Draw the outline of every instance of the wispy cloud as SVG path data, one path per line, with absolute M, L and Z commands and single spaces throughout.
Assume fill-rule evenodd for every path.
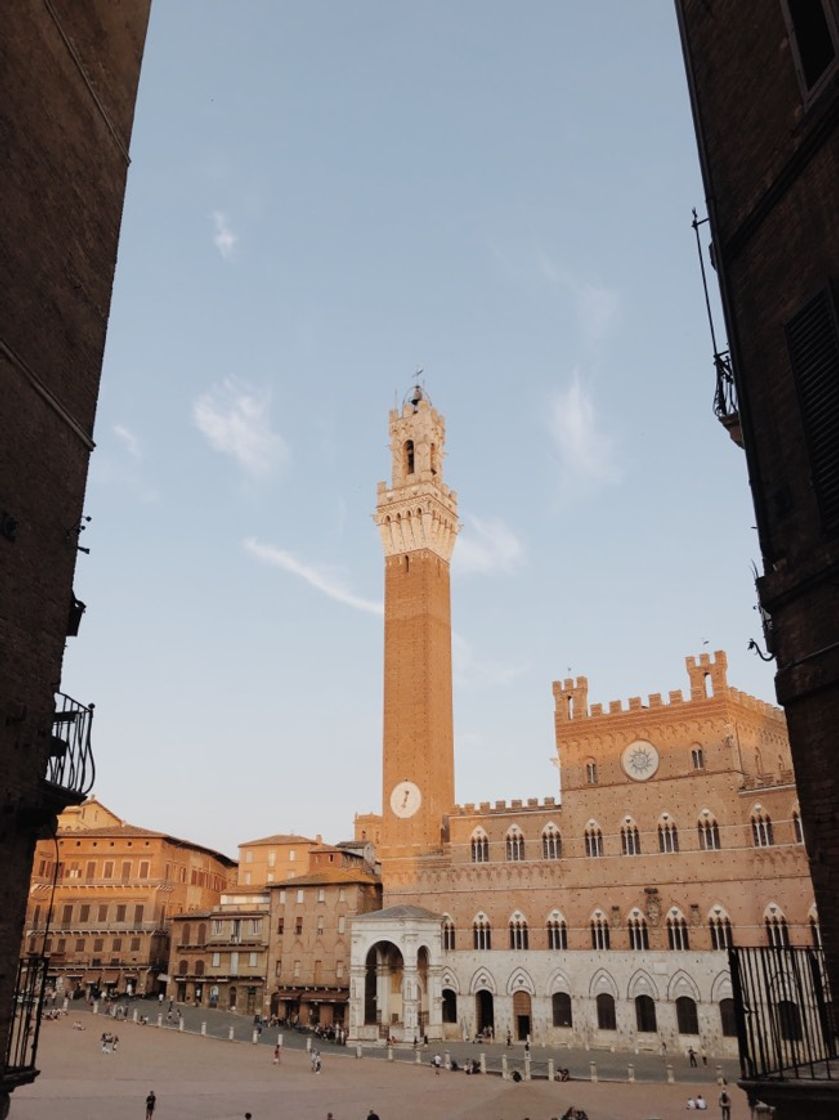
M 571 478 L 601 483 L 618 481 L 621 475 L 615 458 L 615 448 L 613 438 L 600 429 L 592 396 L 581 381 L 579 371 L 575 370 L 567 387 L 556 392 L 550 400 L 548 423 L 564 473 Z
M 244 470 L 254 477 L 266 477 L 288 460 L 290 453 L 285 440 L 270 428 L 270 394 L 266 391 L 257 391 L 235 379 L 227 379 L 219 385 L 198 397 L 193 404 L 193 422 L 214 449 L 235 459 Z
M 214 228 L 213 241 L 223 259 L 227 260 L 232 257 L 239 239 L 231 228 L 226 213 L 216 210 L 212 214 Z
M 113 431 L 128 454 L 138 460 L 142 458 L 142 453 L 138 439 L 135 434 L 122 424 L 114 424 Z
M 497 518 L 484 519 L 467 515 L 465 526 L 460 533 L 454 553 L 453 569 L 461 574 L 488 573 L 499 571 L 507 572 L 520 565 L 524 558 L 523 546 L 512 530 Z
M 583 339 L 590 347 L 596 348 L 600 346 L 619 320 L 622 305 L 619 291 L 602 284 L 584 280 L 556 263 L 544 249 L 537 249 L 537 266 L 543 277 L 550 285 L 560 287 L 570 294 L 573 300 L 576 321 Z
M 323 566 L 309 564 L 300 560 L 291 552 L 261 543 L 253 538 L 247 538 L 242 545 L 248 553 L 262 562 L 300 578 L 316 590 L 336 601 L 358 610 L 379 615 L 383 615 L 383 605 L 381 601 L 369 600 L 355 594 L 346 585 L 340 574 L 334 569 Z

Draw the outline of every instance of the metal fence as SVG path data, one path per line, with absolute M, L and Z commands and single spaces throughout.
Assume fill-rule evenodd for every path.
M 94 704 L 86 706 L 62 693 L 57 693 L 52 727 L 51 748 L 46 777 L 47 781 L 56 786 L 83 796 L 88 794 L 93 787 L 95 775 L 95 767 L 91 743 L 91 729 L 94 710 Z
M 38 955 L 31 955 L 19 960 L 14 1006 L 5 1059 L 6 1073 L 23 1073 L 34 1071 L 47 973 L 48 958 Z
M 836 1010 L 831 1000 L 823 952 L 816 948 L 773 946 L 728 949 L 735 1005 L 742 1078 L 749 1079 L 768 1077 L 778 1079 L 835 1077 L 837 1072 L 830 1064 L 838 1058 Z

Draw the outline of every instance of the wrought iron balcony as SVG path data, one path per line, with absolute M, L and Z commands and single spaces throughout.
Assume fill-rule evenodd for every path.
M 743 447 L 736 387 L 733 375 L 730 352 L 724 351 L 713 354 L 716 373 L 716 384 L 713 407 L 716 415 L 736 444 Z
M 7 1044 L 3 1081 L 8 1087 L 33 1081 L 38 1072 L 35 1066 L 44 994 L 47 976 L 48 958 L 40 955 L 29 955 L 19 962 L 14 1004 Z
M 836 1080 L 839 1076 L 836 1009 L 831 1000 L 823 952 L 813 947 L 774 947 L 732 948 L 728 951 L 735 1005 L 742 1080 L 748 1083 L 799 1080 Z
M 48 784 L 65 793 L 73 794 L 81 801 L 93 787 L 95 775 L 95 766 L 91 743 L 91 733 L 94 705 L 85 706 L 62 693 L 57 693 L 52 725 L 51 746 L 45 779 Z

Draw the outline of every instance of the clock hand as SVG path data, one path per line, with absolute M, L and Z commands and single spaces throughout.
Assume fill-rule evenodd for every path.
M 407 805 L 408 800 L 410 791 L 406 790 L 404 794 L 402 806 L 403 810 Z

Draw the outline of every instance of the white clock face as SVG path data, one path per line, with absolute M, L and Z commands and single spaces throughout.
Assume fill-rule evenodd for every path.
M 409 818 L 417 812 L 422 802 L 422 796 L 419 788 L 415 783 L 406 780 L 399 783 L 394 787 L 390 797 L 390 806 L 393 813 L 399 818 Z
M 621 756 L 621 765 L 627 776 L 636 781 L 644 781 L 652 777 L 656 772 L 659 766 L 660 758 L 657 748 L 651 743 L 645 740 L 635 740 L 624 749 Z

